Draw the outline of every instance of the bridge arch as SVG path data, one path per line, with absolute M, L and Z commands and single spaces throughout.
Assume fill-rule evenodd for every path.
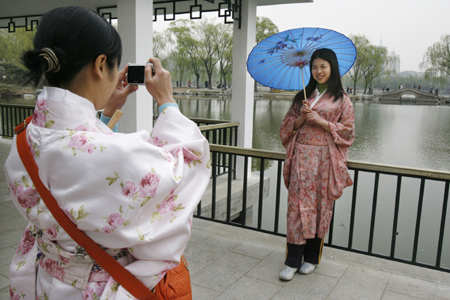
M 410 95 L 410 94 L 414 95 L 416 104 L 427 104 L 434 105 L 438 99 L 436 95 L 429 93 L 420 91 L 416 89 L 410 88 L 406 88 L 387 92 L 383 92 L 380 96 L 380 100 L 384 103 L 400 104 L 402 100 L 402 95 Z

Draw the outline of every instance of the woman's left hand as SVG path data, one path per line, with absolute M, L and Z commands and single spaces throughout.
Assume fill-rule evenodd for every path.
M 328 121 L 322 118 L 317 112 L 312 110 L 313 109 L 308 108 L 307 111 L 306 116 L 306 120 L 323 128 L 327 131 L 330 132 L 330 129 Z
M 124 69 L 119 72 L 118 77 L 118 81 L 116 86 L 102 114 L 107 117 L 112 117 L 116 110 L 120 110 L 126 102 L 129 95 L 137 90 L 139 86 L 133 85 L 128 85 L 127 79 L 127 75 L 128 63 Z

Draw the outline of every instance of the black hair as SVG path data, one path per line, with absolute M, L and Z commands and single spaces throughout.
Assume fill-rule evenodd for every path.
M 326 48 L 316 49 L 312 55 L 310 61 L 309 68 L 310 66 L 310 80 L 306 88 L 306 97 L 309 98 L 316 88 L 318 83 L 317 82 L 312 75 L 312 64 L 314 60 L 318 58 L 322 59 L 326 61 L 330 64 L 331 71 L 330 76 L 328 81 L 328 85 L 326 93 L 334 97 L 334 101 L 341 99 L 344 93 L 342 85 L 337 57 L 334 51 L 330 49 Z M 304 93 L 302 89 L 301 91 L 294 96 L 294 101 L 300 101 L 304 100 Z
M 80 71 L 102 54 L 106 55 L 108 68 L 113 69 L 117 61 L 119 66 L 122 54 L 122 43 L 119 35 L 112 25 L 99 15 L 90 9 L 74 6 L 62 7 L 54 9 L 44 14 L 39 24 L 33 43 L 35 49 L 27 51 L 23 54 L 22 61 L 29 71 L 26 76 L 29 82 L 33 82 L 37 87 L 44 73 L 50 86 L 61 87 L 62 84 L 69 84 Z M 50 48 L 55 54 L 59 62 L 60 68 L 59 72 L 46 72 L 49 65 L 48 60 L 41 56 L 43 48 Z

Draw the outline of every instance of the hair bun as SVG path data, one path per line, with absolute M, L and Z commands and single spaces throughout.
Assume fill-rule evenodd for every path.
M 51 72 L 55 73 L 61 70 L 60 65 L 58 58 L 52 49 L 46 47 L 41 49 L 41 53 L 38 55 L 43 58 L 47 61 L 47 68 L 45 72 Z

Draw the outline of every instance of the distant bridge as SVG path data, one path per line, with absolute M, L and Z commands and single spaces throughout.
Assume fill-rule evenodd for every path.
M 393 91 L 384 92 L 381 94 L 379 96 L 382 103 L 393 104 L 400 104 L 402 101 L 402 95 L 411 95 L 415 96 L 415 100 L 407 100 L 403 99 L 403 102 L 415 102 L 415 104 L 425 104 L 434 105 L 438 99 L 436 95 L 431 93 L 419 91 L 418 89 L 406 88 Z

